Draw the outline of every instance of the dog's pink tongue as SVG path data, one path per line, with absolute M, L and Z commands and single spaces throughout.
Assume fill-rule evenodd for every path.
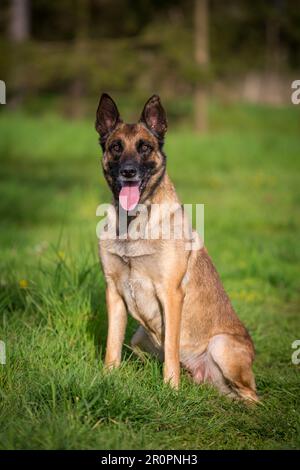
M 119 195 L 119 202 L 123 209 L 127 211 L 133 210 L 139 202 L 140 194 L 138 186 L 126 186 L 126 185 L 122 187 L 122 188 Z

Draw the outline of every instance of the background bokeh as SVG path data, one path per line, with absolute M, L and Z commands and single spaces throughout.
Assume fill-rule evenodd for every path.
M 300 66 L 300 5 L 298 0 L 231 0 L 224 2 L 213 0 L 63 0 L 59 1 L 37 0 L 2 0 L 1 5 L 0 34 L 0 61 L 1 79 L 7 82 L 8 103 L 10 107 L 25 107 L 32 112 L 41 113 L 55 111 L 70 117 L 90 116 L 94 111 L 96 101 L 103 90 L 113 93 L 128 111 L 129 118 L 135 118 L 136 103 L 141 105 L 146 96 L 155 92 L 161 94 L 168 106 L 169 118 L 175 122 L 186 123 L 190 126 L 194 117 L 195 127 L 201 130 L 209 125 L 205 117 L 206 107 L 205 99 L 219 100 L 223 103 L 242 101 L 277 105 L 290 103 L 290 84 Z M 205 97 L 200 96 L 201 110 L 194 110 L 200 88 Z

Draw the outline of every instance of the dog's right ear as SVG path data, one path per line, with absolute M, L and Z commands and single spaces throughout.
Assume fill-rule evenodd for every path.
M 103 145 L 111 132 L 115 129 L 118 124 L 122 122 L 118 109 L 115 103 L 109 95 L 103 92 L 100 99 L 96 115 L 96 120 L 95 127 L 100 136 L 100 141 Z

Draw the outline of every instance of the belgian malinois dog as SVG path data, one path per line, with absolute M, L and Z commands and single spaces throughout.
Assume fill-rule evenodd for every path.
M 108 316 L 108 332 L 105 363 L 108 368 L 120 365 L 128 311 L 140 324 L 131 341 L 132 348 L 154 354 L 164 362 L 163 374 L 165 381 L 175 388 L 179 387 L 180 365 L 187 370 L 197 383 L 208 382 L 213 384 L 223 393 L 235 398 L 253 401 L 258 400 L 252 366 L 254 355 L 253 343 L 246 329 L 238 318 L 223 287 L 218 274 L 204 246 L 197 250 L 187 250 L 183 239 L 125 239 L 119 232 L 117 238 L 100 240 L 100 257 L 106 281 L 106 297 Z M 142 204 L 149 210 L 154 205 L 174 204 L 181 207 L 178 197 L 166 171 L 166 156 L 163 151 L 164 136 L 167 129 L 166 114 L 157 95 L 153 95 L 146 103 L 137 124 L 125 124 L 121 119 L 116 105 L 109 95 L 102 94 L 96 114 L 96 129 L 99 134 L 103 153 L 102 165 L 104 174 L 113 196 L 113 202 L 118 219 L 120 210 L 129 214 L 137 205 Z

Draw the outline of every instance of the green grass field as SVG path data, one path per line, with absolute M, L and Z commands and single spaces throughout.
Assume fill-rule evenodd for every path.
M 9 114 L 5 109 L 0 115 L 1 184 L 0 188 L 1 242 L 0 303 L 0 339 L 6 342 L 7 365 L 0 365 L 0 449 L 138 449 L 194 449 L 276 449 L 300 447 L 300 366 L 292 363 L 292 341 L 300 339 L 299 288 L 300 121 L 299 108 L 272 109 L 249 106 L 213 106 L 211 110 L 211 133 L 199 138 L 186 130 L 170 129 L 166 144 L 169 172 L 184 203 L 205 203 L 205 242 L 237 311 L 253 337 L 257 353 L 255 370 L 261 406 L 251 407 L 229 401 L 207 385 L 199 386 L 192 384 L 183 372 L 180 390 L 176 392 L 163 385 L 161 364 L 147 357 L 144 362 L 133 356 L 128 344 L 136 324 L 130 319 L 121 369 L 108 374 L 103 369 L 106 329 L 106 314 L 103 277 L 97 260 L 96 208 L 99 203 L 111 201 L 101 172 L 100 153 L 92 122 L 68 122 L 54 116 L 34 117 L 24 114 Z

